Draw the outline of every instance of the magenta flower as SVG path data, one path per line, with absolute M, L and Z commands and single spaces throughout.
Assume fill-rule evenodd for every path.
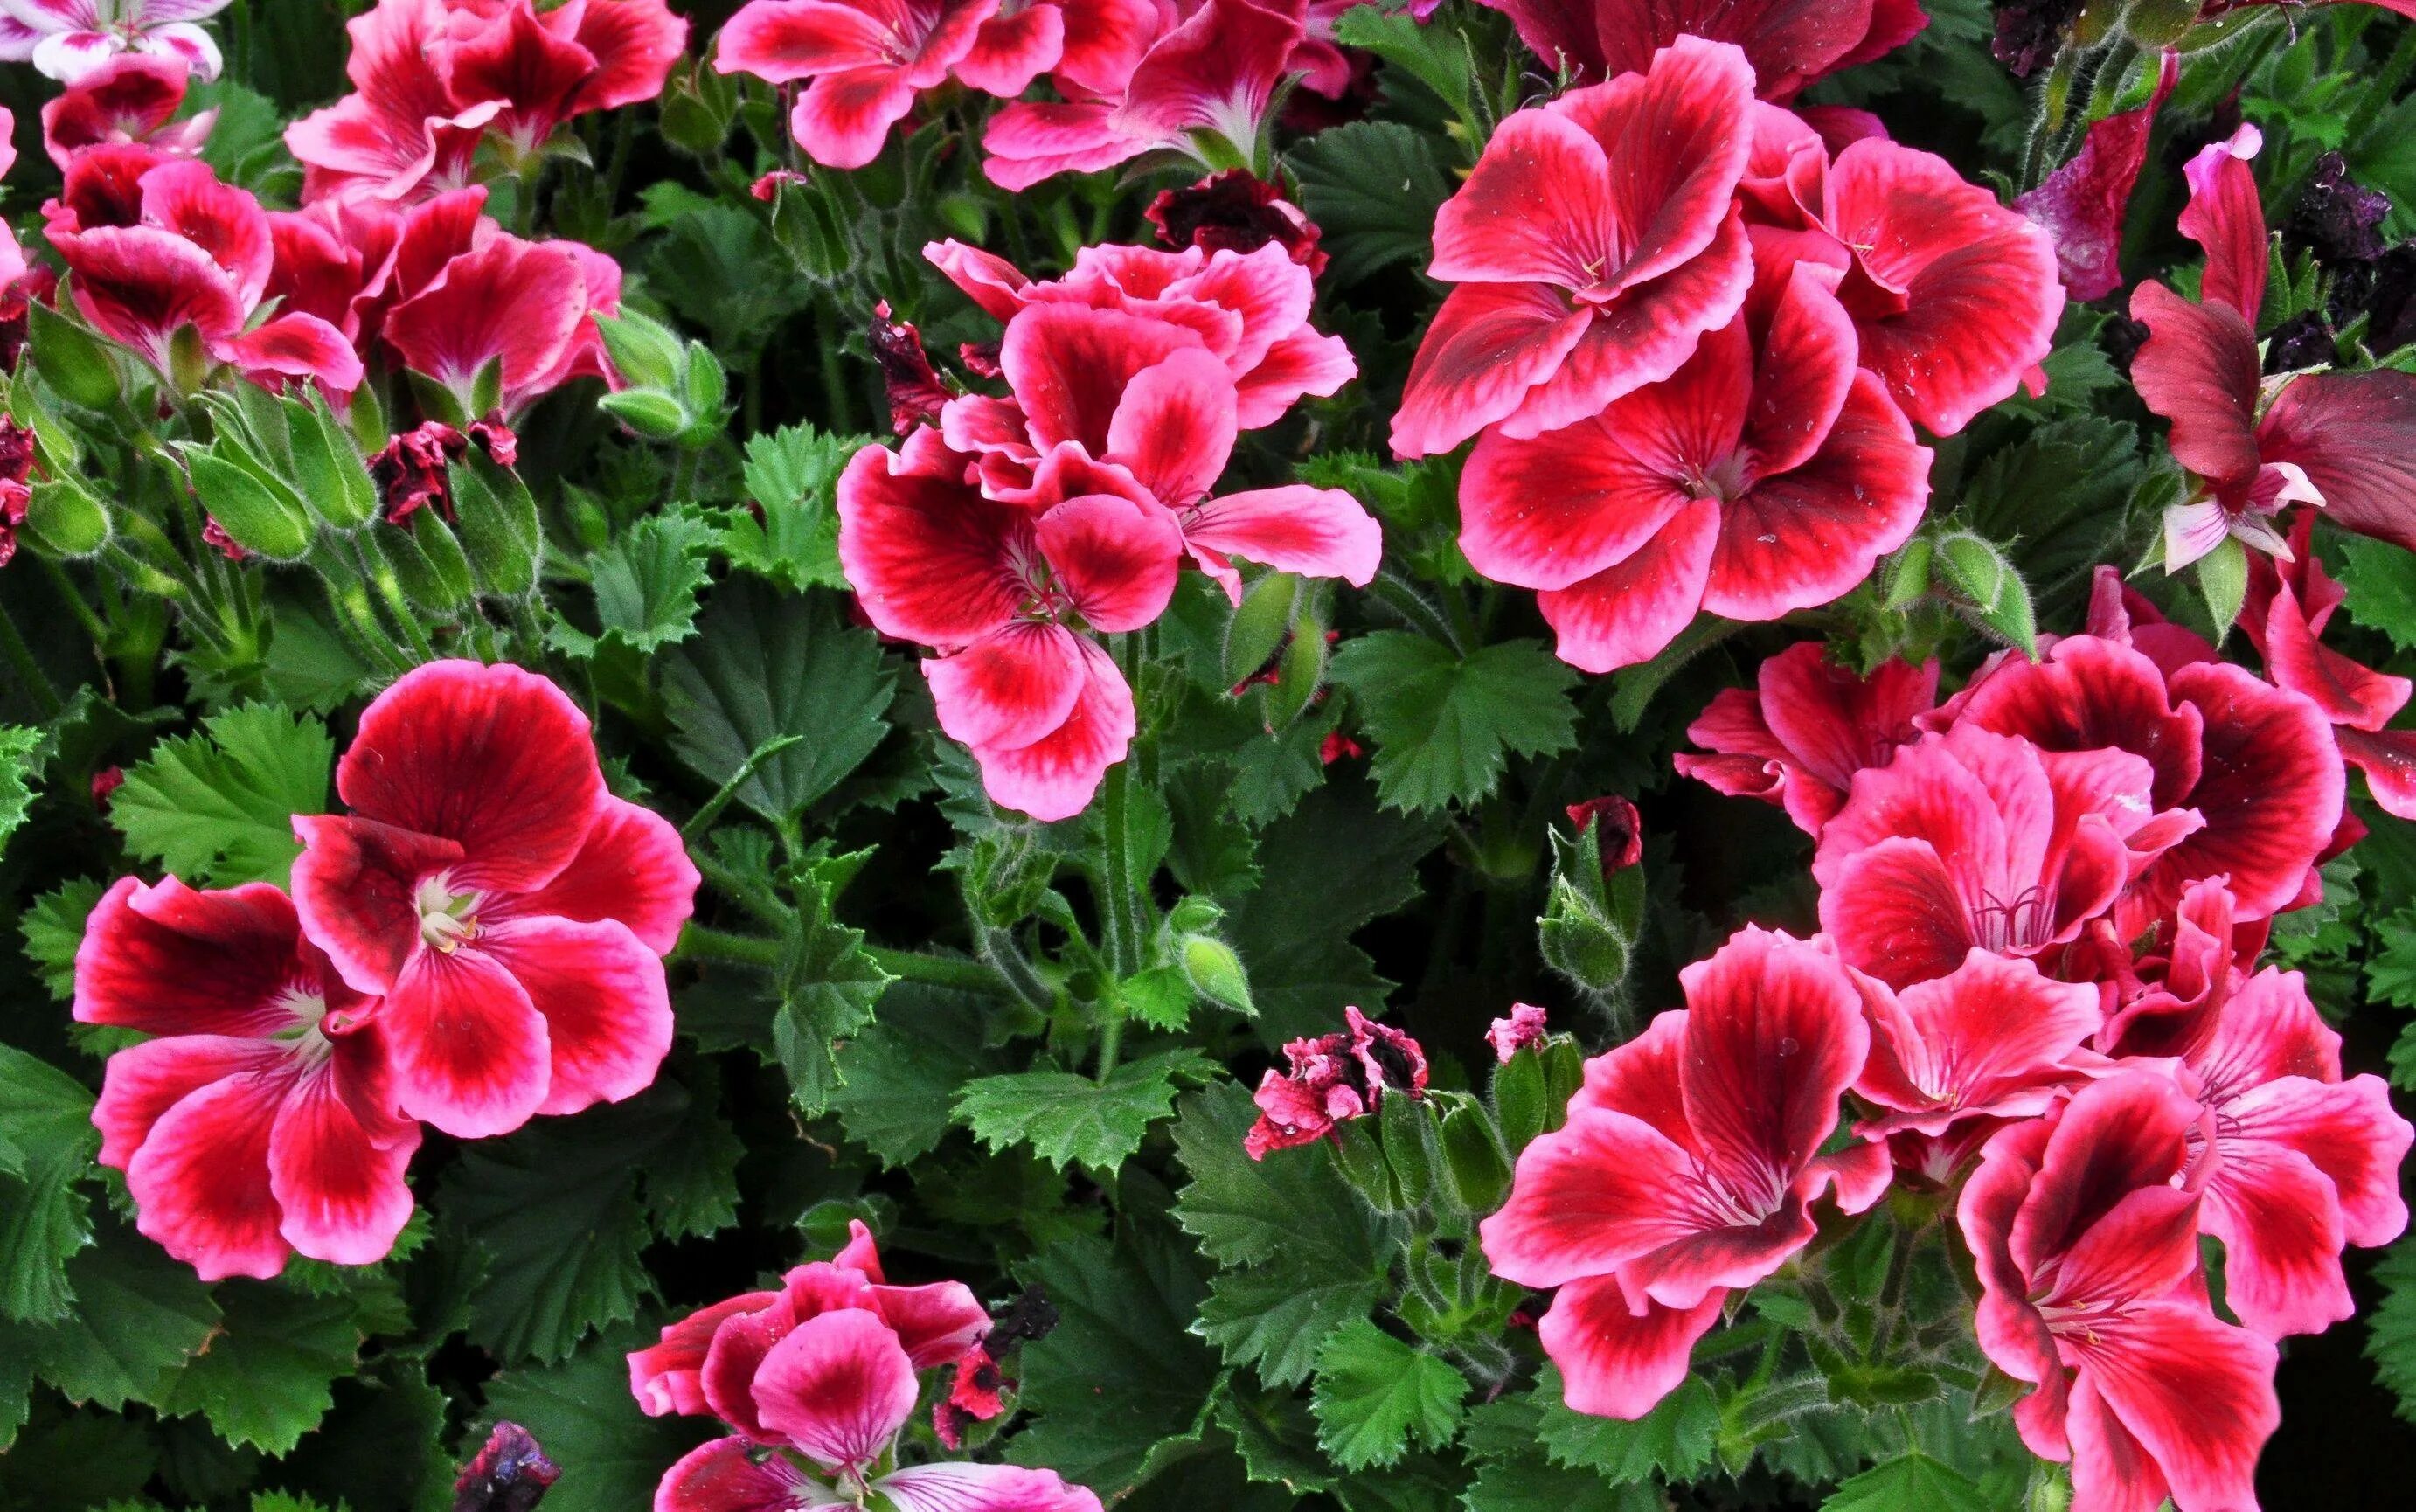
M 173 119 L 186 97 L 189 70 L 182 60 L 130 53 L 114 58 L 87 73 L 42 107 L 41 117 L 46 153 L 63 172 L 81 150 L 104 144 L 141 143 L 171 156 L 196 157 L 216 122 L 217 109 L 204 110 L 181 122 Z
M 660 957 L 675 944 L 700 880 L 673 829 L 657 816 L 606 791 L 585 716 L 549 680 L 516 668 L 454 660 L 427 664 L 407 674 L 371 703 L 336 772 L 349 815 L 295 815 L 294 899 L 306 930 L 355 990 L 385 996 L 373 1016 L 391 1051 L 395 1102 L 401 1111 L 464 1139 L 509 1132 L 538 1113 L 565 1113 L 629 1096 L 650 1085 L 671 1041 L 672 1016 Z
M 72 84 L 118 57 L 129 54 L 176 60 L 204 81 L 217 78 L 223 62 L 210 33 L 195 23 L 225 8 L 230 0 L 0 0 L 0 61 L 30 61 L 45 76 Z
M 1519 1155 L 1508 1204 L 1480 1226 L 1484 1250 L 1496 1274 L 1518 1284 L 1559 1289 L 1538 1329 L 1546 1351 L 1563 1374 L 1570 1407 L 1597 1415 L 1638 1419 L 1684 1378 L 1693 1344 L 1716 1322 L 1729 1292 L 1771 1276 L 1814 1236 L 1811 1202 L 1834 1186 L 1840 1208 L 1860 1213 L 1883 1195 L 1891 1170 L 1882 1146 L 1859 1143 L 1832 1157 L 1818 1153 L 1838 1124 L 1840 1097 L 1862 1073 L 1869 1039 L 1853 980 L 1825 945 L 1750 927 L 1681 975 L 1689 1007 L 1660 1014 L 1641 1036 L 1592 1061 L 1563 1128 L 1539 1137 Z
M 103 1135 L 100 1162 L 125 1172 L 140 1230 L 209 1281 L 231 1276 L 275 1277 L 294 1253 L 340 1263 L 370 1263 L 387 1254 L 414 1207 L 403 1172 L 421 1139 L 417 1124 L 391 1112 L 393 1083 L 375 998 L 353 990 L 301 931 L 294 904 L 275 886 L 255 883 L 226 891 L 195 891 L 172 877 L 157 885 L 121 878 L 96 906 L 76 958 L 74 1016 L 79 1021 L 139 1030 L 152 1037 L 112 1055 L 92 1119 Z
M 1339 1125 L 1376 1111 L 1388 1089 L 1415 1098 L 1422 1096 L 1429 1074 L 1425 1055 L 1415 1039 L 1400 1030 L 1369 1021 L 1354 1006 L 1345 1008 L 1346 1030 L 1291 1041 L 1284 1047 L 1289 1071 L 1266 1070 L 1253 1099 L 1261 1112 L 1245 1139 L 1245 1150 L 1254 1161 L 1272 1152 L 1302 1146 L 1336 1134 Z
M 1829 660 L 1824 644 L 1807 641 L 1761 662 L 1753 689 L 1729 688 L 1716 695 L 1686 731 L 1686 737 L 1714 754 L 1676 753 L 1676 770 L 1729 795 L 1753 797 L 1780 807 L 1815 841 L 1844 802 L 1856 771 L 1886 764 L 1897 748 L 1919 736 L 1913 720 L 1935 707 L 1939 668 L 1934 658 L 1917 668 L 1892 658 L 1865 679 Z
M 1655 56 L 1648 72 L 1623 75 L 1509 116 L 1489 140 L 1474 172 L 1437 216 L 1430 277 L 1456 284 L 1422 339 L 1391 433 L 1394 453 L 1404 460 L 1449 450 L 1491 424 L 1523 439 L 1598 415 L 1611 400 L 1675 374 L 1705 333 L 1729 325 L 1751 283 L 1752 261 L 1731 202 L 1752 144 L 1752 71 L 1736 47 L 1683 36 Z
M 1492 1021 L 1486 1036 L 1499 1062 L 1505 1065 L 1520 1051 L 1541 1045 L 1548 1034 L 1546 1009 L 1533 1005 L 1514 1004 L 1509 1016 Z
M 1959 1202 L 1959 1221 L 1984 1286 L 1977 1320 L 1981 1348 L 2001 1371 L 2036 1388 L 2013 1407 L 2023 1440 L 2040 1457 L 2073 1464 L 2074 1512 L 2142 1512 L 2171 1497 L 2184 1512 L 2212 1512 L 2256 1505 L 2253 1472 L 2259 1450 L 2280 1419 L 2272 1383 L 2277 1355 L 2271 1341 L 2212 1315 L 2199 1278 L 2197 1230 L 2202 1190 L 2214 1159 L 2202 1135 L 2209 1117 L 2165 1076 L 2137 1071 L 2094 1084 L 2046 1116 L 2014 1125 L 1993 1138 Z
M 1883 56 L 1923 31 L 1929 19 L 1918 0 L 1829 0 L 1809 6 L 1794 0 L 1481 0 L 1510 17 L 1522 40 L 1549 67 L 1564 67 L 1585 81 L 1597 81 L 1647 68 L 1654 52 L 1686 34 L 1738 45 L 1751 62 L 1761 98 L 1783 100 L 1827 74 Z
M 1460 480 L 1461 548 L 1477 571 L 1496 581 L 1535 589 L 1561 659 L 1596 673 L 1651 659 L 1703 611 L 1738 620 L 1767 620 L 1833 600 L 1863 580 L 1880 556 L 1902 544 L 1922 518 L 1931 459 L 1876 376 L 1855 367 L 1856 332 L 1820 268 L 1800 267 L 1759 331 L 1743 311 L 1702 338 L 1674 373 L 1626 392 L 1597 414 L 1525 440 L 1508 421 L 1481 437 Z
M 1998 1121 L 2042 1114 L 2100 1061 L 2084 1048 L 2104 1024 L 2098 991 L 2092 985 L 2060 982 L 2043 975 L 2031 961 L 1973 948 L 1953 972 L 1895 991 L 1875 978 L 1856 974 L 1871 1032 L 1870 1056 L 1853 1091 L 1883 1112 L 1856 1126 L 1860 1137 L 1883 1140 L 1908 1131 L 1936 1139 L 1973 1120 Z

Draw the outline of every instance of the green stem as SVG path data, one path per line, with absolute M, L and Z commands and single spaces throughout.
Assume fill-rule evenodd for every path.
M 683 839 L 691 843 L 703 834 L 735 796 L 738 791 L 773 757 L 804 739 L 800 733 L 775 737 L 761 744 L 732 775 L 681 829 Z
M 741 934 L 690 923 L 683 931 L 676 951 L 684 957 L 770 969 L 778 963 L 781 948 L 779 941 L 765 937 Z
M 35 702 L 41 717 L 46 719 L 55 717 L 63 709 L 63 703 L 55 688 L 34 657 L 4 605 L 0 605 L 0 650 L 5 650 L 8 660 L 16 671 L 19 680 Z
M 56 562 L 47 557 L 37 557 L 57 592 L 97 649 L 105 645 L 108 640 L 108 629 L 84 598 L 64 568 Z
M 702 877 L 726 896 L 744 906 L 762 922 L 778 929 L 786 922 L 789 912 L 776 896 L 757 885 L 707 853 L 691 850 L 691 859 Z
M 868 958 L 894 977 L 992 996 L 1008 995 L 1010 989 L 996 971 L 980 960 L 962 958 L 934 956 L 919 952 L 868 945 L 863 947 Z
M 1372 597 L 1416 629 L 1433 639 L 1452 646 L 1455 652 L 1464 655 L 1466 650 L 1457 638 L 1452 627 L 1414 585 L 1390 568 L 1382 570 L 1370 588 Z

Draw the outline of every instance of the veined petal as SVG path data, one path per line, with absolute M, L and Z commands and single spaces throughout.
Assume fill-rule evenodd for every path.
M 847 1504 L 792 1461 L 778 1455 L 759 1457 L 756 1446 L 743 1436 L 714 1440 L 685 1455 L 665 1473 L 654 1497 L 653 1512 L 806 1512 L 812 1508 L 841 1506 Z
M 1562 1129 L 1539 1136 L 1518 1157 L 1508 1203 L 1481 1225 L 1482 1244 L 1494 1274 L 1526 1286 L 1554 1286 L 1613 1272 L 1638 1258 L 1699 1233 L 1711 1225 L 1698 1216 L 1703 1180 L 1688 1152 L 1639 1118 L 1600 1108 L 1578 1109 Z
M 385 1258 L 411 1215 L 414 1202 L 403 1173 L 421 1139 L 417 1126 L 394 1120 L 384 1109 L 383 1048 L 370 1027 L 340 1037 L 325 1060 L 300 1076 L 276 1115 L 266 1153 L 270 1187 L 281 1215 L 279 1232 L 297 1253 L 339 1264 L 368 1264 Z
M 1086 638 L 1077 638 L 1087 671 L 1083 690 L 1065 722 L 1044 738 L 1022 747 L 974 747 L 987 794 L 996 803 L 1044 821 L 1070 818 L 1086 808 L 1107 768 L 1125 758 L 1137 724 L 1131 690 L 1108 653 Z
M 1693 1345 L 1717 1322 L 1727 1294 L 1714 1291 L 1694 1308 L 1680 1309 L 1647 1302 L 1640 1315 L 1631 1311 L 1617 1281 L 1607 1278 L 1588 1278 L 1561 1288 L 1537 1327 L 1546 1352 L 1563 1372 L 1566 1405 L 1582 1414 L 1629 1420 L 1641 1418 L 1686 1378 Z
M 292 869 L 293 900 L 305 933 L 330 960 L 345 981 L 360 992 L 380 993 L 393 987 L 420 945 L 420 916 L 415 892 L 421 880 L 462 866 L 466 854 L 460 843 L 366 819 L 329 815 L 294 815 L 292 824 L 303 848 Z
M 1087 1488 L 1066 1484 L 1053 1471 L 993 1464 L 934 1462 L 901 1469 L 875 1483 L 875 1489 L 901 1512 L 1099 1512 L 1100 1502 Z
M 1083 689 L 1088 671 L 1073 632 L 1049 621 L 1016 621 L 1005 625 L 952 656 L 925 659 L 920 665 L 931 688 L 941 728 L 952 738 L 972 746 L 1028 747 L 1065 725 Z
M 1401 404 L 1391 424 L 1391 444 L 1396 457 L 1405 460 L 1448 451 L 1518 408 L 1531 389 L 1556 371 L 1596 318 L 1592 309 L 1573 308 L 1556 289 L 1544 284 L 1462 284 L 1447 295 L 1430 322 L 1412 361 Z
M 506 970 L 545 1023 L 545 1042 L 550 1053 L 546 1096 L 536 1111 L 550 1114 L 571 1113 L 599 1102 L 620 1101 L 650 1086 L 671 1044 L 673 1021 L 661 960 L 618 920 L 581 922 L 557 917 L 524 917 L 483 926 L 475 947 Z
M 375 1021 L 389 1049 L 398 1111 L 461 1139 L 480 1138 L 510 1132 L 539 1111 L 548 1099 L 550 1053 L 547 1021 L 506 964 L 471 944 L 447 954 L 425 949 L 415 953 L 380 1008 Z
M 1481 436 L 1464 469 L 1459 492 L 1462 551 L 1478 572 L 1497 582 L 1541 589 L 1569 588 L 1634 556 L 1692 502 L 1663 461 L 1643 459 L 1630 449 L 1631 434 L 1608 414 L 1526 440 L 1512 439 L 1497 430 Z
M 282 892 L 265 883 L 210 892 L 190 888 L 171 875 L 153 885 L 129 876 L 114 883 L 89 915 L 76 958 L 73 1016 L 80 1022 L 114 1025 L 159 1035 L 264 1036 L 291 1026 L 294 1015 L 280 1000 L 291 986 L 317 989 L 316 972 L 304 958 L 295 909 Z
M 279 1211 L 269 1179 L 269 1144 L 276 1114 L 293 1080 L 290 1067 L 239 1074 L 203 1085 L 162 1112 L 126 1167 L 128 1192 L 136 1205 L 138 1229 L 208 1281 L 236 1276 L 266 1278 L 279 1274 L 291 1250 L 279 1232 Z
M 502 896 L 482 910 L 481 918 L 497 921 L 522 916 L 551 916 L 581 922 L 617 920 L 657 955 L 669 955 L 690 914 L 701 879 L 677 831 L 656 812 L 608 794 L 578 852 L 551 881 L 535 890 Z
M 823 1466 L 858 1472 L 881 1456 L 913 1412 L 917 1394 L 914 1368 L 894 1332 L 876 1313 L 846 1308 L 805 1320 L 768 1351 L 754 1379 L 754 1396 L 763 1425 Z
M 1699 610 L 1717 541 L 1719 511 L 1713 500 L 1692 500 L 1675 513 L 1650 540 L 1624 560 L 1569 587 L 1539 593 L 1538 607 L 1556 632 L 1555 655 L 1586 672 L 1603 673 L 1652 659 L 1684 629 Z

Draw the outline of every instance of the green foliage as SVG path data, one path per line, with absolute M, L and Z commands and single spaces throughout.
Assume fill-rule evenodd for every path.
M 1383 631 L 1351 641 L 1335 655 L 1332 681 L 1353 693 L 1376 747 L 1372 768 L 1385 802 L 1413 811 L 1437 809 L 1454 802 L 1468 806 L 1492 794 L 1501 779 L 1507 755 L 1539 756 L 1565 749 L 1575 741 L 1576 710 L 1570 697 L 1578 674 L 1534 642 L 1516 641 L 1486 645 L 1462 658 L 1439 643 L 1410 632 Z
M 1988 1512 L 1993 1504 L 1970 1479 L 1957 1471 L 1917 1451 L 1886 1461 L 1841 1484 L 1822 1505 L 1822 1512 Z
M 763 516 L 742 507 L 722 511 L 716 545 L 733 567 L 761 576 L 796 592 L 809 587 L 846 588 L 837 555 L 836 480 L 848 459 L 869 438 L 823 435 L 807 424 L 755 435 L 747 443 L 743 478 L 747 493 Z
M 952 1126 L 950 1111 L 959 1090 L 981 1076 L 999 1071 L 1004 1062 L 981 1044 L 984 999 L 914 983 L 897 983 L 880 998 L 879 1019 L 851 1039 L 836 1057 L 838 1082 L 828 1101 L 851 1138 L 886 1165 L 903 1166 L 937 1147 Z
M 86 1199 L 77 1187 L 98 1147 L 99 1135 L 90 1123 L 93 1095 L 61 1071 L 20 1051 L 0 1044 L 0 1317 L 43 1323 L 67 1316 L 75 1299 L 68 1263 L 90 1242 Z
M 1328 129 L 1289 153 L 1286 161 L 1299 186 L 1303 208 L 1322 230 L 1321 244 L 1333 259 L 1326 272 L 1335 286 L 1349 286 L 1385 269 L 1405 264 L 1422 268 L 1429 258 L 1434 213 L 1451 191 L 1443 165 L 1430 137 L 1397 123 L 1361 120 Z
M 2337 539 L 2340 559 L 2339 579 L 2344 591 L 2343 609 L 2356 623 L 2384 634 L 2402 651 L 2416 650 L 2416 554 L 2386 542 L 2344 533 Z
M 1101 1081 L 1063 1071 L 1037 1070 L 987 1077 L 966 1083 L 956 1098 L 955 1116 L 985 1144 L 999 1151 L 1023 1143 L 1059 1168 L 1075 1163 L 1101 1172 L 1113 1170 L 1140 1148 L 1151 1125 L 1170 1115 L 1179 1082 L 1201 1080 L 1213 1072 L 1212 1064 L 1195 1051 L 1178 1050 L 1122 1064 Z
M 291 817 L 325 811 L 335 746 L 320 718 L 257 703 L 205 718 L 202 733 L 163 739 L 146 760 L 127 769 L 125 783 L 113 797 L 109 815 L 130 849 L 194 885 L 230 886 L 255 880 L 284 884 L 299 847 L 292 833 Z
M 1701 1376 L 1691 1376 L 1642 1418 L 1630 1422 L 1580 1414 L 1565 1405 L 1557 1370 L 1546 1369 L 1534 1393 L 1542 1405 L 1536 1433 L 1552 1462 L 1567 1467 L 1590 1469 L 1617 1483 L 1637 1483 L 1656 1475 L 1676 1481 L 1691 1477 L 1709 1462 L 1722 1424 L 1718 1403 Z
M 0 725 L 0 850 L 5 850 L 7 841 L 23 822 L 34 797 L 31 781 L 38 769 L 37 757 L 43 741 L 42 732 L 29 728 Z
M 1413 1444 L 1436 1449 L 1450 1442 L 1461 1419 L 1471 1383 L 1448 1361 L 1418 1350 L 1361 1317 L 1346 1323 L 1327 1338 L 1317 1358 L 1314 1400 L 1321 1445 L 1348 1471 L 1397 1463 Z
M 201 1414 L 220 1438 L 277 1456 L 290 1452 L 333 1406 L 333 1383 L 351 1372 L 367 1332 L 355 1301 L 344 1294 L 307 1294 L 289 1285 L 236 1280 L 221 1284 L 212 1294 L 221 1312 L 219 1329 L 176 1377 L 157 1405 L 168 1414 Z
M 664 1468 L 710 1434 L 710 1426 L 695 1418 L 644 1416 L 629 1391 L 626 1353 L 656 1341 L 654 1327 L 630 1324 L 612 1328 L 559 1364 L 507 1370 L 486 1387 L 486 1415 L 472 1444 L 496 1421 L 512 1421 L 529 1429 L 564 1473 L 546 1496 L 546 1505 L 561 1512 L 626 1512 L 629 1507 L 649 1505 Z
M 708 573 L 701 555 L 713 528 L 702 521 L 681 515 L 659 515 L 643 518 L 589 559 L 589 574 L 599 631 L 593 638 L 560 618 L 549 628 L 549 642 L 577 656 L 593 656 L 603 643 L 614 643 L 643 655 L 693 635 L 698 594 L 706 584 Z
M 59 888 L 39 897 L 23 913 L 19 925 L 29 959 L 36 964 L 45 986 L 55 1000 L 66 1003 L 72 995 L 74 960 L 83 934 L 86 920 L 104 890 L 99 882 L 84 879 L 63 884 Z

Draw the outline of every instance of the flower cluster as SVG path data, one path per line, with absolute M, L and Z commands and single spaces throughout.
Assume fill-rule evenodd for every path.
M 861 1504 L 873 1495 L 902 1512 L 1099 1512 L 1098 1497 L 1046 1470 L 946 1460 L 899 1466 L 897 1444 L 917 1403 L 917 1372 L 955 1366 L 959 1383 L 940 1407 L 989 1418 L 1003 1410 L 994 1383 L 970 1390 L 969 1382 L 994 1368 L 985 1346 L 992 1322 L 970 1289 L 956 1280 L 900 1287 L 886 1282 L 872 1236 L 861 1222 L 852 1222 L 850 1242 L 832 1259 L 789 1270 L 778 1289 L 747 1293 L 709 1307 L 662 1329 L 659 1343 L 628 1355 L 632 1393 L 649 1416 L 675 1414 L 716 1416 L 734 1431 L 691 1451 L 666 1473 L 654 1499 L 657 1512 L 755 1512 L 759 1509 Z
M 427 1125 L 465 1139 L 506 1133 L 537 1113 L 560 1114 L 632 1096 L 651 1083 L 670 1043 L 672 1018 L 661 960 L 676 941 L 700 881 L 675 832 L 654 813 L 607 793 L 585 718 L 551 682 L 515 668 L 453 661 L 423 665 L 370 703 L 336 773 L 348 815 L 296 815 L 292 895 L 265 883 L 216 891 L 122 877 L 97 907 L 75 961 L 75 1018 L 152 1036 L 112 1056 L 94 1119 L 103 1135 L 102 1162 L 125 1171 L 142 1231 L 206 1278 L 278 1275 L 292 1253 L 346 1264 L 386 1254 L 413 1208 L 403 1172 Z
M 46 76 L 72 85 L 127 57 L 165 60 L 204 79 L 216 79 L 223 63 L 214 38 L 198 23 L 225 8 L 230 0 L 12 0 L 0 13 L 0 61 L 30 61 Z
M 1050 821 L 1079 813 L 1136 732 L 1132 687 L 1113 658 L 1081 631 L 1127 632 L 1148 626 L 1167 609 L 1186 559 L 1240 598 L 1235 555 L 1283 570 L 1366 584 L 1374 575 L 1382 546 L 1377 522 L 1346 492 L 1301 485 L 1217 492 L 1239 433 L 1272 424 L 1306 395 L 1331 395 L 1356 373 L 1347 347 L 1308 325 L 1312 275 L 1276 240 L 1248 250 L 1086 247 L 1064 278 L 1035 281 L 997 257 L 950 241 L 926 249 L 930 259 L 1004 328 L 995 365 L 1008 394 L 966 393 L 948 400 L 898 448 L 868 447 L 854 456 L 838 484 L 839 558 L 868 616 L 882 632 L 943 653 L 924 662 L 944 732 L 971 748 L 997 803 Z
M 1430 275 L 1454 285 L 1419 346 L 1391 439 L 1403 459 L 1442 452 L 1480 436 L 1460 485 L 1464 552 L 1484 576 L 1536 590 L 1563 660 L 1597 672 L 1650 659 L 1700 612 L 1759 621 L 1835 599 L 1913 531 L 1926 498 L 1930 457 L 1912 427 L 1949 435 L 2019 386 L 2047 351 L 2063 299 L 2046 234 L 1932 156 L 1891 143 L 1866 116 L 1831 112 L 1803 117 L 1755 95 L 1785 92 L 1795 72 L 1733 44 L 1683 33 L 1633 68 L 1505 119 L 1466 184 L 1439 213 Z
M 2035 1388 L 2015 1410 L 2029 1446 L 2073 1466 L 2076 1508 L 2249 1505 L 2256 1454 L 2275 1424 L 2273 1340 L 2350 1316 L 2341 1249 L 2389 1243 L 2407 1224 L 2394 1173 L 2413 1137 L 2375 1076 L 2343 1079 L 2338 1044 L 2293 972 L 2254 966 L 2273 915 L 2318 897 L 2317 868 L 2343 825 L 2341 756 L 2314 701 L 2225 663 L 2186 630 L 2148 618 L 2106 570 L 2087 633 L 2052 641 L 2042 661 L 2003 655 L 1935 708 L 1936 670 L 1894 663 L 1858 679 L 1801 646 L 1763 666 L 1757 692 L 1726 693 L 1691 732 L 1718 753 L 1686 761 L 1695 777 L 1779 805 L 1816 839 L 1821 934 L 1806 942 L 1750 928 L 1683 975 L 1687 1005 L 1590 1065 L 1566 1125 L 1522 1154 L 1510 1203 L 1483 1226 L 1487 1256 L 1506 1279 L 1559 1290 L 1540 1330 L 1578 1410 L 1636 1418 L 1674 1387 L 1729 1291 L 1768 1279 L 1812 1238 L 1816 1198 L 1858 1214 L 1895 1183 L 1953 1191 L 1982 1288 L 1977 1341 L 1997 1368 Z M 2197 1243 L 2221 1243 L 2230 1323 L 2210 1309 Z M 2270 624 L 2289 619 L 2306 578 L 2268 585 Z M 1850 1110 L 1854 1142 L 1821 1154 Z

